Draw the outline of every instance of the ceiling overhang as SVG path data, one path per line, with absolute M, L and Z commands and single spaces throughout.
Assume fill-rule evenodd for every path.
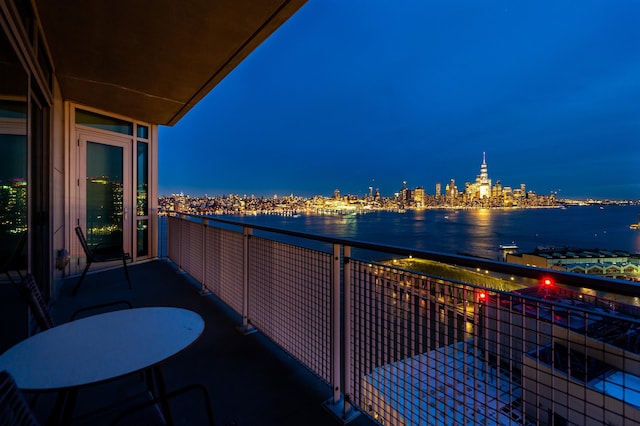
M 61 3 L 47 0 L 36 0 L 37 9 L 52 59 L 55 72 L 64 99 L 154 124 L 173 125 L 193 107 L 261 43 L 300 8 L 307 0 L 194 0 L 187 2 L 171 0 L 157 0 L 153 2 L 141 2 L 126 0 L 87 0 Z

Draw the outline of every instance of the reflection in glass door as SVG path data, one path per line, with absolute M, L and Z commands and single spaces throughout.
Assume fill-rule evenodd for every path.
M 102 245 L 111 245 L 124 246 L 123 236 L 125 231 L 124 220 L 125 209 L 124 202 L 124 186 L 123 147 L 87 141 L 86 146 L 86 238 L 89 246 Z
M 28 189 L 28 105 L 26 101 L 28 94 L 28 75 L 24 69 L 4 31 L 0 30 L 0 280 L 6 279 L 4 271 L 18 277 L 16 271 L 23 271 L 27 269 L 27 265 Z M 0 319 L 11 318 L 0 314 Z M 0 332 L 0 340 L 6 335 Z
M 0 99 L 0 280 L 5 279 L 4 273 L 19 277 L 17 271 L 23 271 L 27 269 L 27 234 L 28 220 L 27 209 L 28 205 L 27 162 L 28 145 L 27 138 L 27 105 L 21 101 L 4 101 Z

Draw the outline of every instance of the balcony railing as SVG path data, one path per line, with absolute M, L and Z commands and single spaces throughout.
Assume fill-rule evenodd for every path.
M 459 424 L 511 425 L 550 424 L 640 424 L 640 316 L 633 302 L 638 288 L 630 283 L 539 269 L 468 257 L 426 252 L 298 233 L 204 217 L 182 215 L 167 218 L 167 257 L 240 315 L 244 332 L 259 330 L 332 387 L 326 405 L 345 423 L 359 411 L 384 424 L 402 425 Z M 416 272 L 384 260 L 408 258 L 441 262 L 465 271 L 506 277 L 513 290 Z

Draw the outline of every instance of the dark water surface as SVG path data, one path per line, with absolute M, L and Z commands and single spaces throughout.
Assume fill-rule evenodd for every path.
M 409 210 L 405 213 L 381 211 L 349 216 L 333 215 L 302 215 L 298 217 L 274 215 L 240 216 L 222 216 L 222 218 L 247 223 L 303 232 L 396 246 L 448 253 L 460 253 L 492 259 L 499 259 L 499 244 L 517 243 L 521 252 L 533 251 L 537 246 L 548 246 L 592 249 L 623 250 L 640 254 L 640 231 L 628 229 L 631 223 L 637 223 L 640 206 L 619 206 L 609 205 L 601 208 L 597 206 L 579 206 L 566 208 L 528 209 L 423 210 L 419 211 Z

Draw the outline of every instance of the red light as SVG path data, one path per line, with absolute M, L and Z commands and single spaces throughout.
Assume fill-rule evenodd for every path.
M 482 291 L 483 292 L 480 292 L 478 296 L 480 301 L 484 301 L 486 298 L 487 297 L 486 292 Z
M 545 278 L 542 280 L 542 284 L 546 286 L 550 286 L 553 285 L 553 280 L 549 278 Z

